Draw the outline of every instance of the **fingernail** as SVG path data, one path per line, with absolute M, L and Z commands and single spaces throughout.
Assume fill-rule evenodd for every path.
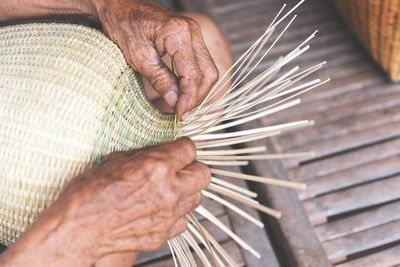
M 185 120 L 189 114 L 189 112 L 185 112 L 181 117 L 181 120 Z
M 176 104 L 178 97 L 177 93 L 175 91 L 171 90 L 172 91 L 168 91 L 165 95 L 164 93 L 164 99 L 169 106 L 174 107 Z

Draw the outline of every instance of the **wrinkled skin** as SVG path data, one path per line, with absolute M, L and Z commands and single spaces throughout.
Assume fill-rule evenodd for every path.
M 120 46 L 128 63 L 148 79 L 153 87 L 165 100 L 170 106 L 175 107 L 177 114 L 180 116 L 200 103 L 206 96 L 210 88 L 218 80 L 218 71 L 204 43 L 198 23 L 191 19 L 169 10 L 154 1 L 139 0 L 131 1 L 111 0 L 107 1 L 101 1 L 95 4 L 99 19 L 108 36 Z M 170 55 L 173 60 L 175 74 L 164 65 L 160 58 L 166 54 Z
M 149 149 L 135 151 L 111 153 L 98 166 L 85 172 L 72 180 L 53 205 L 43 212 L 36 223 L 9 249 L 0 257 L 0 265 L 22 266 L 28 262 L 30 266 L 88 266 L 107 254 L 129 251 L 141 252 L 157 249 L 169 239 L 183 232 L 188 224 L 185 215 L 194 210 L 201 202 L 201 191 L 210 183 L 211 175 L 207 166 L 195 160 L 196 155 L 194 143 L 188 138 L 182 138 L 172 143 Z

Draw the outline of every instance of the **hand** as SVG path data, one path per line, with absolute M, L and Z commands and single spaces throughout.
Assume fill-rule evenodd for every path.
M 212 86 L 218 79 L 218 71 L 206 47 L 198 24 L 193 20 L 167 9 L 153 0 L 92 0 L 99 19 L 107 35 L 120 46 L 128 63 L 148 80 L 153 87 L 176 112 L 179 117 L 203 101 Z M 169 70 L 164 64 L 161 59 L 165 54 L 171 55 L 174 71 Z
M 187 223 L 186 215 L 197 207 L 201 201 L 201 191 L 210 183 L 210 172 L 207 166 L 195 160 L 196 153 L 194 143 L 188 138 L 181 138 L 172 143 L 149 149 L 134 151 L 113 153 L 108 156 L 98 165 L 73 179 L 59 197 L 56 202 L 40 215 L 38 220 L 11 249 L 7 250 L 4 256 L 15 255 L 26 257 L 32 256 L 30 262 L 31 266 L 35 266 L 33 259 L 39 260 L 41 265 L 45 266 L 47 261 L 56 266 L 63 266 L 72 263 L 76 265 L 84 265 L 91 264 L 105 255 L 113 253 L 131 251 L 139 252 L 157 249 L 169 239 L 185 231 Z

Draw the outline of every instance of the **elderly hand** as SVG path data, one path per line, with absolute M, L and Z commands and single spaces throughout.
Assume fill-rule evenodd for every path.
M 133 251 L 137 252 L 153 250 L 159 247 L 169 239 L 181 233 L 186 229 L 187 221 L 185 215 L 195 209 L 201 201 L 201 191 L 210 183 L 210 173 L 207 166 L 195 160 L 196 153 L 194 143 L 188 138 L 181 138 L 172 143 L 149 149 L 135 151 L 111 153 L 98 165 L 73 179 L 54 204 L 43 212 L 36 223 L 9 249 L 5 252 L 0 262 L 12 265 L 19 262 L 30 262 L 30 266 L 35 266 L 35 260 L 41 266 L 75 266 L 79 265 L 88 266 L 105 255 L 118 252 Z
M 128 63 L 135 69 L 147 78 L 153 87 L 171 107 L 174 107 L 179 117 L 200 103 L 204 99 L 211 87 L 218 80 L 218 71 L 204 43 L 199 25 L 193 20 L 167 9 L 153 0 L 134 0 L 130 1 L 112 0 L 93 0 L 97 16 L 108 36 L 118 44 L 122 50 Z M 164 65 L 160 58 L 166 54 L 170 54 L 176 75 Z

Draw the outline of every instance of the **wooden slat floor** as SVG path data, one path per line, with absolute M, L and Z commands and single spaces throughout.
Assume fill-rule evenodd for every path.
M 308 34 L 312 33 L 315 29 L 319 30 L 317 38 L 311 42 L 311 49 L 306 54 L 295 60 L 292 65 L 308 66 L 327 60 L 326 66 L 313 77 L 332 78 L 331 82 L 302 96 L 302 104 L 288 110 L 260 120 L 256 123 L 264 126 L 303 119 L 315 119 L 315 126 L 281 135 L 272 139 L 273 148 L 279 153 L 312 150 L 316 152 L 315 156 L 308 158 L 286 160 L 282 162 L 290 179 L 294 181 L 306 182 L 308 190 L 297 193 L 300 199 L 317 236 L 331 264 L 341 266 L 400 266 L 400 84 L 391 82 L 377 66 L 346 27 L 329 1 L 309 0 L 296 12 L 299 16 L 292 27 L 258 70 L 270 65 L 278 56 L 294 47 Z M 280 0 L 207 0 L 205 8 L 223 30 L 231 44 L 232 52 L 236 58 L 261 34 L 267 24 L 284 3 Z M 288 0 L 289 7 L 298 1 Z

